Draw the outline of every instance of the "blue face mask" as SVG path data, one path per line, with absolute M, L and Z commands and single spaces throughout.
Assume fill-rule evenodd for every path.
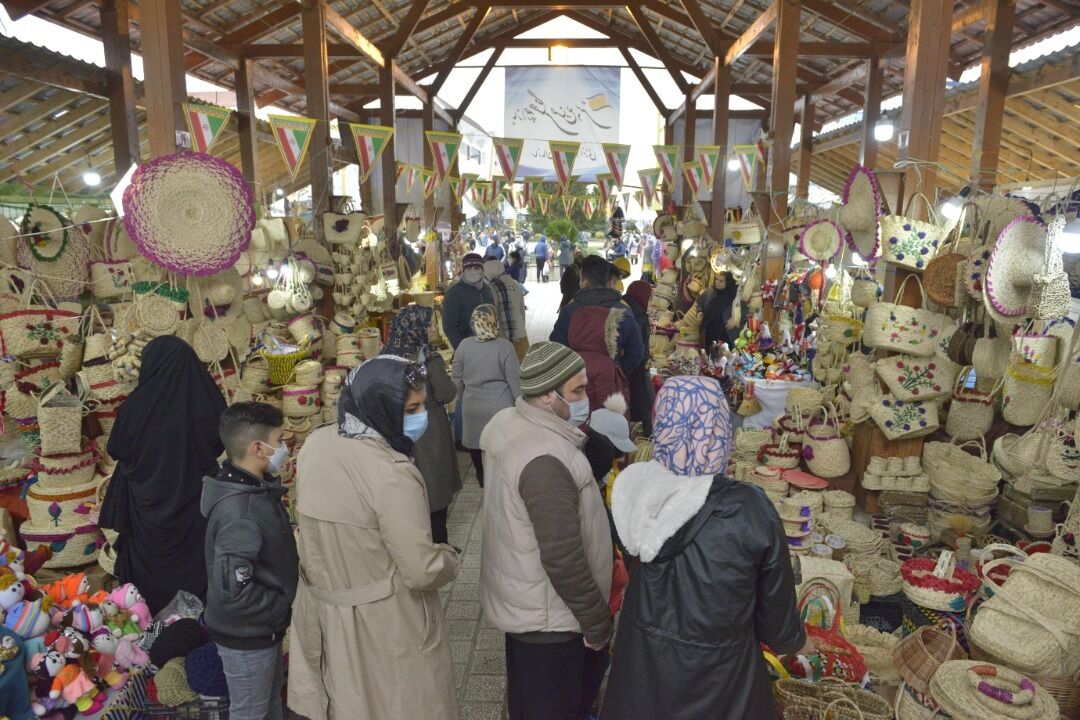
M 586 423 L 591 415 L 590 410 L 590 404 L 588 398 L 584 398 L 576 401 L 567 401 L 560 393 L 556 392 L 556 396 L 560 398 L 569 408 L 570 417 L 568 421 L 573 427 L 578 427 Z
M 288 457 L 289 449 L 283 440 L 278 447 L 273 448 L 273 453 L 268 460 L 268 469 L 271 473 L 275 474 L 279 473 L 281 469 L 284 465 Z M 264 447 L 271 448 L 272 446 L 260 442 Z
M 403 431 L 406 436 L 415 443 L 424 433 L 428 424 L 428 412 L 425 410 L 414 414 L 408 414 L 404 416 Z

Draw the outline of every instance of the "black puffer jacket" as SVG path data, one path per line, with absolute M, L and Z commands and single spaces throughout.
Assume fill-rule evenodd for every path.
M 722 476 L 694 478 L 673 475 L 656 462 L 633 464 L 616 478 L 611 506 L 619 535 L 629 552 L 637 552 L 643 561 L 632 575 L 624 600 L 602 718 L 608 720 L 773 720 L 777 717 L 760 641 L 782 654 L 801 649 L 806 637 L 796 609 L 793 574 L 783 527 L 775 509 L 759 489 Z

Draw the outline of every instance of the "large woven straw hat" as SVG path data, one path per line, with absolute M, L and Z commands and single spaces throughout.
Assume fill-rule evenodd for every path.
M 844 228 L 832 221 L 823 219 L 811 223 L 805 226 L 799 236 L 799 249 L 802 254 L 815 261 L 824 262 L 828 261 L 840 252 L 847 233 Z
M 239 170 L 224 160 L 202 153 L 184 153 L 160 157 L 138 168 L 124 194 L 125 225 L 133 241 L 144 255 L 171 271 L 191 275 L 210 275 L 232 266 L 248 246 L 255 223 L 252 193 Z
M 1025 216 L 1013 220 L 1002 232 L 998 238 L 987 264 L 984 286 L 986 300 L 998 314 L 1011 318 L 1027 315 L 1028 302 L 1035 275 L 1041 271 L 1043 266 L 1047 231 L 1043 224 L 1031 217 Z
M 878 219 L 882 214 L 882 202 L 876 178 L 871 169 L 858 165 L 850 172 L 842 198 L 843 204 L 840 210 L 840 222 L 848 232 L 847 239 L 849 246 L 866 261 L 871 261 L 878 257 L 881 251 L 879 238 Z

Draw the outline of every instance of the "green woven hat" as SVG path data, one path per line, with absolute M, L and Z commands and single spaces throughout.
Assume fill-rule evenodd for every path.
M 525 356 L 520 368 L 520 381 L 522 392 L 525 397 L 537 397 L 559 389 L 571 378 L 585 369 L 584 360 L 575 352 L 562 344 L 544 341 L 531 345 Z

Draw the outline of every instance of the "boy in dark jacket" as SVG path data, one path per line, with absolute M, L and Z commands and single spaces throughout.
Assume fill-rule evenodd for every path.
M 245 402 L 228 407 L 220 417 L 219 431 L 228 458 L 215 478 L 205 477 L 200 509 L 208 521 L 205 550 L 209 586 L 205 612 L 206 624 L 217 646 L 229 687 L 230 717 L 234 720 L 280 720 L 284 711 L 280 700 L 283 682 L 282 639 L 288 628 L 298 580 L 298 554 L 290 522 L 281 501 L 286 490 L 274 476 L 288 458 L 288 449 L 283 441 L 282 412 L 265 403 Z

